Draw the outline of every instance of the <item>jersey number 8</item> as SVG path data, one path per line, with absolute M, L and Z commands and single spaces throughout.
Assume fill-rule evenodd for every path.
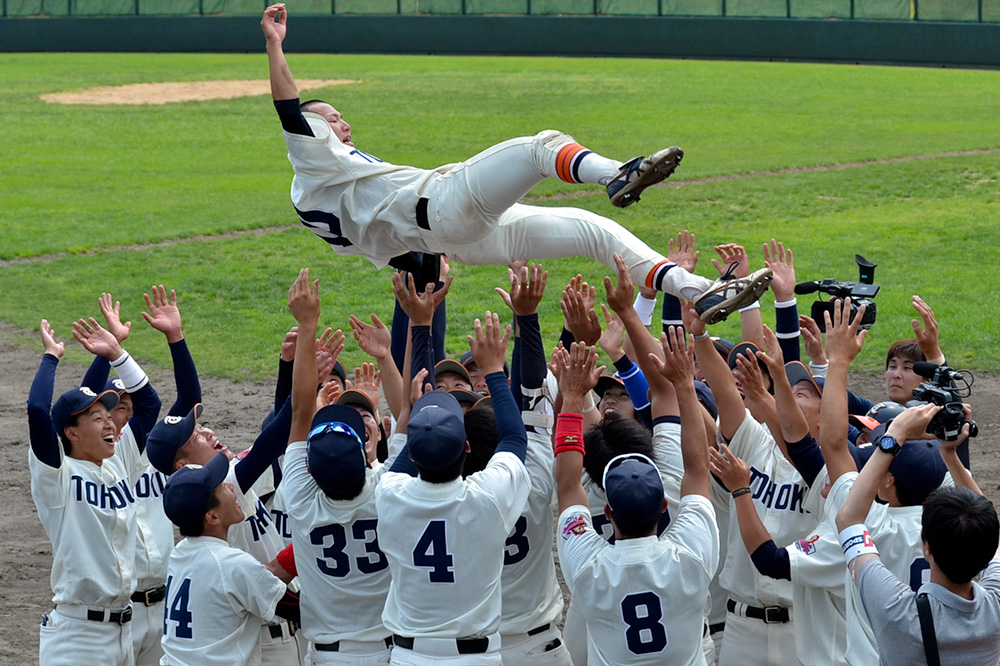
M 661 652 L 668 644 L 666 629 L 660 621 L 662 617 L 661 599 L 652 591 L 627 595 L 621 602 L 622 619 L 628 627 L 625 633 L 627 648 L 634 654 L 641 655 Z

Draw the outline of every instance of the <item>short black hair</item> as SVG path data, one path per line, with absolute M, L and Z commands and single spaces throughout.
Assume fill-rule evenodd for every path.
M 462 476 L 462 473 L 468 454 L 463 448 L 462 453 L 456 462 L 442 470 L 426 470 L 417 465 L 420 478 L 428 483 L 441 484 L 450 482 Z
M 887 351 L 885 366 L 888 370 L 889 363 L 893 358 L 897 358 L 914 363 L 928 360 L 920 347 L 918 342 L 915 338 L 899 340 L 891 344 Z
M 660 516 L 646 524 L 633 526 L 624 526 L 618 522 L 616 517 L 615 524 L 622 538 L 626 539 L 646 537 L 657 532 L 659 525 Z
M 204 512 L 199 520 L 188 525 L 178 525 L 178 530 L 182 537 L 198 537 L 204 535 Z M 221 505 L 217 493 L 218 488 L 209 495 L 205 508 L 205 513 L 214 509 Z
M 362 493 L 367 479 L 367 473 L 353 486 L 335 493 L 332 493 L 324 490 L 324 492 L 330 499 L 340 501 L 345 501 L 354 499 Z
M 590 477 L 602 488 L 604 471 L 607 465 L 615 456 L 626 453 L 640 453 L 655 460 L 653 451 L 652 434 L 647 428 L 636 421 L 613 412 L 605 415 L 603 419 L 589 428 L 585 433 L 584 438 L 585 451 L 583 465 Z
M 466 437 L 471 447 L 462 475 L 466 477 L 485 468 L 494 454 L 500 438 L 497 428 L 494 410 L 489 407 L 482 406 L 468 411 L 464 417 Z
M 947 487 L 934 490 L 927 498 L 923 506 L 921 539 L 926 542 L 936 564 L 950 581 L 957 584 L 964 584 L 969 582 L 986 567 L 996 552 L 1000 538 L 1000 520 L 993 505 L 989 500 L 967 488 L 959 487 Z
M 67 419 L 62 429 L 59 433 L 59 438 L 62 444 L 65 455 L 69 456 L 71 452 L 72 444 L 65 433 L 65 429 L 69 427 L 75 427 L 79 425 L 80 412 L 75 414 L 71 414 Z
M 316 99 L 311 99 L 304 102 L 300 103 L 300 111 L 310 111 L 307 107 L 312 106 L 318 104 L 330 104 L 324 100 Z

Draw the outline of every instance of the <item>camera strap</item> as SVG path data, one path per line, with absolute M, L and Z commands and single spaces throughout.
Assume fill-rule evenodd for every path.
M 940 666 L 940 661 L 933 619 L 928 597 L 926 593 L 917 594 L 916 602 L 924 647 L 925 655 L 928 666 Z

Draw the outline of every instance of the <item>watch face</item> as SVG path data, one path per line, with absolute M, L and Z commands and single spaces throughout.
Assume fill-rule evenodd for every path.
M 899 448 L 899 445 L 895 438 L 889 435 L 884 435 L 878 440 L 878 445 L 881 450 L 888 453 L 892 453 Z

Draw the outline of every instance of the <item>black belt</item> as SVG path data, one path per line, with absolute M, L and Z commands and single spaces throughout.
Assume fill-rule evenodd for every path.
M 274 625 L 268 625 L 268 630 L 271 638 L 275 640 L 281 638 L 283 634 L 282 628 L 286 623 Z M 288 625 L 290 636 L 294 636 L 296 632 L 294 625 L 289 622 Z
M 164 600 L 166 592 L 165 586 L 160 586 L 151 588 L 133 593 L 130 598 L 132 602 L 141 603 L 147 607 L 152 606 Z
M 482 654 L 487 652 L 489 648 L 489 640 L 486 636 L 482 638 L 465 638 L 455 639 L 457 650 L 459 654 Z M 414 643 L 413 637 L 405 637 L 397 635 L 393 635 L 393 642 L 395 646 L 412 650 Z
M 790 621 L 789 608 L 776 606 L 762 608 L 746 605 L 744 613 L 749 618 L 761 620 L 768 624 L 777 623 L 787 623 Z M 727 602 L 727 611 L 735 613 L 736 611 L 737 603 L 730 598 Z
M 339 652 L 340 648 L 340 641 L 327 644 L 314 644 L 314 648 L 318 651 L 325 652 Z M 389 648 L 393 646 L 393 639 L 387 636 L 384 640 L 386 648 Z
M 430 231 L 429 221 L 427 215 L 427 211 L 429 199 L 421 197 L 418 201 L 415 211 L 416 215 L 416 220 L 419 228 Z
M 545 624 L 527 631 L 527 636 L 533 636 L 544 632 L 549 630 L 551 625 L 548 623 Z
M 105 612 L 100 610 L 88 609 L 87 614 L 87 619 L 91 621 L 106 622 L 122 625 L 132 620 L 132 608 L 128 607 L 120 611 L 111 611 L 106 618 Z
M 709 627 L 709 634 L 714 634 L 723 631 L 725 628 L 726 622 L 720 622 L 722 623 L 710 624 Z

